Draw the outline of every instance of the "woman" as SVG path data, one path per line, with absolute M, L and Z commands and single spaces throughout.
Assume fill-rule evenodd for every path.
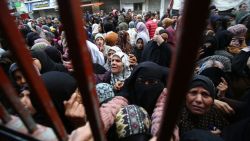
M 215 134 L 219 135 L 224 127 L 226 127 L 229 123 L 227 120 L 220 111 L 213 106 L 214 104 L 214 99 L 216 94 L 215 89 L 215 88 L 212 81 L 208 78 L 204 76 L 200 75 L 196 75 L 191 82 L 190 86 L 185 98 L 185 102 L 178 121 L 177 124 L 179 128 L 179 134 L 181 137 L 184 133 L 193 129 L 201 129 L 209 131 Z M 154 111 L 152 122 L 153 124 L 152 130 L 151 130 L 153 135 L 156 135 L 158 131 L 159 127 L 159 121 L 161 121 L 160 117 L 162 116 L 162 112 L 159 112 L 162 107 L 163 103 L 166 102 L 166 99 L 161 99 L 157 104 L 158 106 Z
M 53 71 L 42 74 L 41 77 L 47 89 L 55 107 L 60 117 L 68 132 L 72 131 L 74 128 L 64 114 L 65 112 L 64 105 L 63 101 L 70 99 L 71 95 L 76 91 L 77 86 L 76 82 L 74 78 L 68 74 L 63 72 L 62 72 Z M 32 113 L 35 120 L 37 122 L 46 126 L 51 126 L 50 120 L 46 117 L 44 116 L 45 114 L 41 108 L 40 103 L 35 99 L 33 94 L 32 93 L 31 95 L 29 90 L 25 90 L 21 92 L 20 97 L 21 101 L 28 110 Z
M 139 22 L 138 24 L 137 22 L 136 28 L 138 35 L 140 34 L 144 34 L 146 39 L 146 40 L 150 40 L 149 33 L 149 32 L 146 26 L 143 22 Z
M 41 74 L 51 71 L 55 71 L 68 72 L 66 68 L 61 64 L 56 63 L 50 59 L 48 55 L 45 52 L 41 51 L 33 51 L 31 52 L 33 59 L 33 64 L 37 67 Z
M 121 52 L 116 52 L 118 53 L 113 54 L 111 60 L 111 77 L 110 84 L 115 88 L 113 89 L 120 91 L 123 86 L 125 80 L 130 76 L 131 72 L 130 68 L 129 67 L 129 59 L 127 55 L 125 53 Z
M 144 34 L 139 34 L 136 39 L 136 43 L 135 46 L 132 51 L 132 54 L 134 54 L 136 58 L 138 63 L 142 62 L 141 61 L 142 52 L 144 48 L 148 42 L 149 40 L 146 39 L 145 36 L 141 36 Z
M 129 54 L 131 53 L 132 49 L 132 47 L 130 43 L 130 37 L 128 33 L 129 32 L 127 32 L 123 30 L 124 31 L 120 31 L 118 32 L 118 36 L 119 36 L 117 45 L 119 46 L 124 53 Z
M 110 47 L 107 54 L 107 58 L 106 62 L 104 66 L 105 69 L 109 71 L 111 70 L 111 57 L 114 53 L 119 52 L 121 52 L 121 49 L 119 47 L 115 46 L 111 47 Z

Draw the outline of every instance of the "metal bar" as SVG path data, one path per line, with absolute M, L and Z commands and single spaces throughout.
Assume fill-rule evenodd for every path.
M 10 81 L 4 72 L 1 66 L 0 68 L 0 88 L 4 93 L 4 95 L 12 105 L 17 113 L 20 117 L 24 123 L 30 133 L 33 133 L 37 128 L 36 124 L 29 112 L 23 106 L 18 97 L 18 95 L 16 91 L 12 85 Z
M 87 117 L 90 122 L 91 127 L 93 136 L 96 141 L 102 141 L 106 140 L 103 128 L 103 125 L 100 118 L 99 107 L 97 103 L 97 98 L 95 88 L 95 84 L 93 74 L 92 62 L 90 56 L 88 48 L 86 44 L 87 36 L 84 32 L 81 10 L 80 9 L 80 0 L 58 0 L 59 10 L 60 8 L 60 14 L 62 18 L 63 27 L 64 27 L 66 34 L 67 41 L 69 46 L 70 56 L 72 57 L 72 61 L 74 68 L 74 73 L 75 77 L 78 81 L 79 89 L 83 97 L 83 102 L 86 108 Z
M 0 140 L 3 141 L 38 141 L 38 140 L 28 135 L 15 131 L 6 127 L 0 125 Z
M 168 86 L 167 85 L 169 95 L 168 100 L 165 105 L 164 113 L 162 118 L 160 130 L 158 136 L 158 141 L 165 141 L 170 140 L 172 133 L 177 121 L 178 115 L 182 107 L 181 107 L 187 91 L 188 89 L 189 83 L 192 77 L 194 69 L 196 59 L 199 46 L 201 42 L 202 33 L 204 30 L 206 24 L 206 20 L 209 12 L 208 7 L 210 3 L 210 0 L 186 0 L 185 3 L 181 26 L 180 34 L 177 38 L 177 52 L 173 58 Z
M 26 49 L 25 42 L 21 34 L 18 30 L 13 18 L 13 17 L 10 16 L 6 1 L 5 0 L 1 0 L 0 3 L 0 10 L 1 8 L 0 17 L 0 29 L 6 34 L 3 34 L 8 42 L 10 46 L 9 50 L 10 49 L 16 59 L 17 62 L 24 75 L 27 80 L 32 92 L 33 92 L 34 96 L 41 106 L 44 111 L 45 114 L 49 117 L 51 124 L 55 130 L 55 132 L 60 140 L 67 140 L 68 136 L 62 122 L 59 117 L 56 110 L 55 109 L 52 100 L 51 100 L 47 91 L 41 79 L 38 75 L 35 69 L 32 64 L 32 59 L 30 54 L 28 50 Z
M 2 119 L 3 123 L 6 123 L 10 121 L 11 119 L 11 117 L 5 108 L 0 101 L 0 118 Z

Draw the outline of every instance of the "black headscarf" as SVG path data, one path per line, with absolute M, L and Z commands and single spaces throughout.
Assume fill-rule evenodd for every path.
M 44 48 L 46 49 L 44 50 L 47 55 L 56 63 L 62 63 L 62 54 L 61 53 L 57 48 L 53 47 L 46 47 L 48 48 Z
M 29 32 L 26 36 L 26 40 L 29 47 L 32 47 L 34 45 L 34 41 L 37 39 L 41 38 L 38 33 L 34 32 Z
M 232 39 L 233 35 L 232 33 L 226 30 L 222 31 L 221 31 L 217 33 L 216 33 L 215 37 L 217 41 L 217 50 L 226 50 L 226 49 L 229 45 Z
M 130 104 L 134 104 L 143 107 L 148 113 L 151 116 L 157 100 L 162 91 L 166 84 L 166 80 L 168 71 L 168 68 L 160 66 L 155 63 L 151 62 L 143 62 L 136 66 L 129 78 L 125 81 L 124 88 L 118 95 L 125 97 L 129 100 Z
M 201 75 L 196 75 L 192 78 L 194 79 L 191 81 L 190 89 L 193 88 L 200 86 L 207 90 L 210 94 L 210 96 L 214 99 L 216 95 L 215 87 L 213 83 L 208 77 Z
M 68 74 L 63 72 L 51 71 L 52 72 L 48 72 L 41 75 L 41 77 L 48 91 L 50 96 L 59 115 L 67 130 L 70 131 L 73 129 L 72 126 L 65 116 L 64 113 L 65 113 L 63 101 L 68 100 L 69 100 L 71 96 L 75 91 L 77 87 L 77 85 L 76 81 L 73 77 Z M 33 100 L 32 103 L 37 111 L 40 112 L 39 108 L 40 106 L 36 103 Z
M 142 53 L 142 59 L 141 57 L 142 62 L 145 61 L 151 61 L 157 63 L 159 65 L 166 67 L 170 67 L 171 59 L 171 57 L 172 53 L 170 48 L 168 44 L 164 42 L 159 46 L 158 47 L 157 42 L 153 41 L 149 41 L 145 47 Z
M 205 69 L 199 74 L 202 75 L 203 75 L 207 77 L 212 80 L 215 86 L 216 88 L 222 80 L 221 81 L 221 77 L 225 78 L 225 74 L 222 69 L 221 69 L 217 67 L 210 67 Z
M 37 59 L 39 60 L 41 64 L 41 68 L 40 73 L 42 74 L 46 72 L 52 71 L 56 71 L 67 72 L 67 69 L 61 64 L 56 63 L 51 60 L 50 58 L 45 52 L 41 51 L 31 51 L 32 57 Z

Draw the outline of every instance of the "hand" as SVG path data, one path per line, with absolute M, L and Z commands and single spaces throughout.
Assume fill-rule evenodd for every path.
M 94 141 L 93 137 L 89 123 L 86 123 L 85 126 L 80 127 L 73 131 L 72 132 L 69 136 L 69 141 Z
M 196 59 L 197 61 L 200 57 L 202 55 L 206 52 L 203 51 L 205 50 L 201 48 L 198 50 L 197 58 Z
M 74 124 L 76 124 L 77 128 L 80 125 L 84 125 L 86 121 L 86 115 L 84 105 L 82 103 L 81 97 L 79 93 L 77 92 L 75 92 L 68 101 L 64 101 L 65 112 L 65 116 L 69 118 Z
M 228 114 L 234 114 L 235 112 L 233 108 L 232 108 L 225 102 L 218 100 L 215 99 L 214 101 L 214 105 L 217 106 L 215 107 L 222 111 Z
M 129 60 L 130 66 L 134 66 L 137 65 L 137 59 L 134 54 L 129 54 Z
M 226 92 L 228 89 L 228 84 L 224 78 L 222 77 L 221 76 L 222 83 L 221 81 L 217 87 L 218 91 L 218 96 L 221 97 L 225 97 Z
M 220 136 L 219 135 L 221 134 L 221 130 L 216 128 L 215 129 L 210 131 L 212 134 Z
M 122 86 L 123 88 L 124 82 L 118 81 L 117 81 L 114 86 L 114 89 L 117 90 L 121 90 Z
M 162 35 L 155 35 L 153 38 L 154 41 L 156 41 L 158 46 L 160 46 L 164 41 L 164 39 L 160 36 Z

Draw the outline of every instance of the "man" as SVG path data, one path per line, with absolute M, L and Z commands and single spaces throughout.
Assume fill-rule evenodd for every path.
M 145 16 L 146 26 L 149 32 L 150 39 L 152 39 L 154 35 L 155 31 L 158 26 L 157 27 L 157 22 L 155 22 L 153 21 L 154 17 L 153 17 L 151 12 L 148 12 Z

